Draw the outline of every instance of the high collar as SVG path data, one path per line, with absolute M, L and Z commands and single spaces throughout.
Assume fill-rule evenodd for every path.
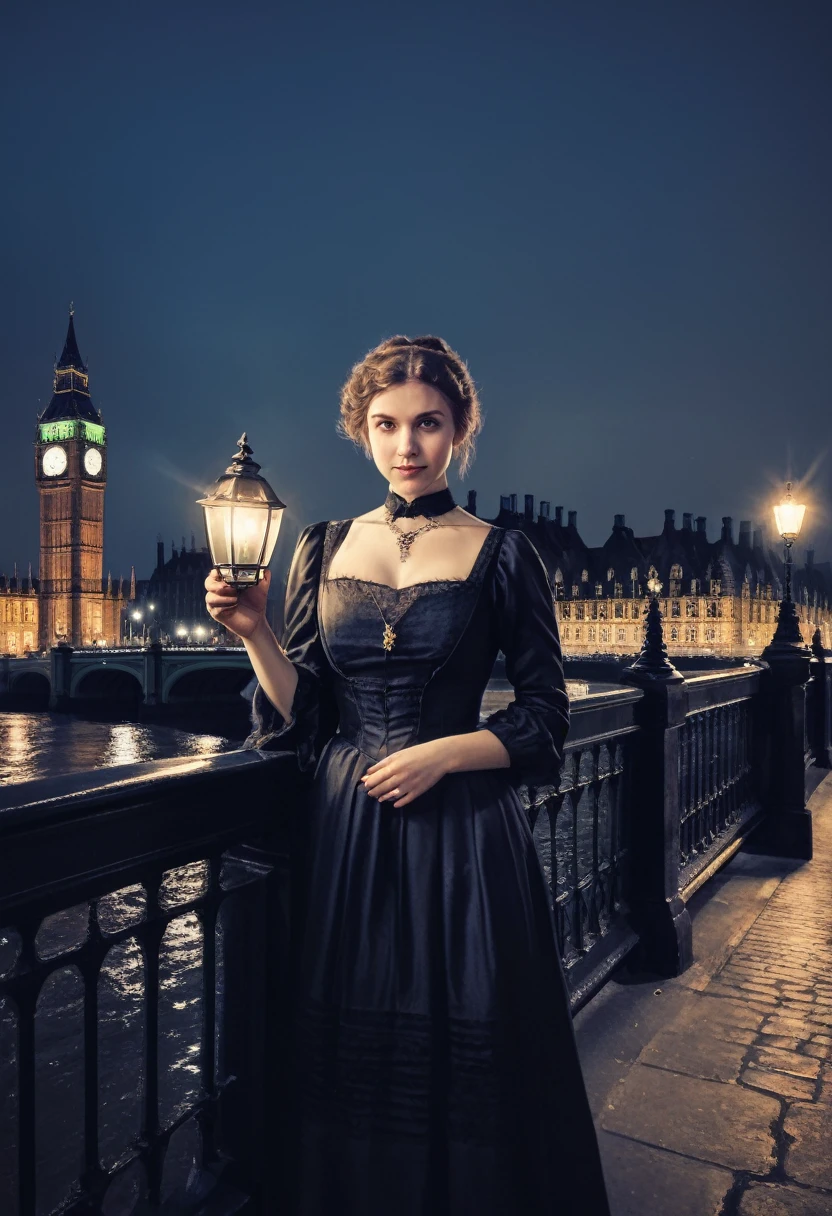
M 432 493 L 420 496 L 409 502 L 393 490 L 389 489 L 384 505 L 390 512 L 394 518 L 411 518 L 419 516 L 431 517 L 444 514 L 452 510 L 456 505 L 450 489 L 446 487 Z

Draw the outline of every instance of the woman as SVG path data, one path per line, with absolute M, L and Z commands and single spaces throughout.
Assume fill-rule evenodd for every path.
M 538 553 L 522 532 L 491 527 L 455 505 L 445 475 L 454 456 L 464 473 L 481 423 L 476 391 L 464 362 L 442 339 L 393 337 L 355 366 L 341 396 L 341 432 L 363 447 L 389 486 L 384 505 L 352 519 L 309 525 L 299 539 L 288 579 L 283 649 L 263 617 L 268 580 L 239 597 L 214 574 L 206 582 L 208 608 L 214 618 L 243 638 L 258 679 L 249 747 L 295 749 L 300 767 L 315 774 L 308 809 L 309 857 L 296 1019 L 298 1214 L 305 1216 L 606 1216 L 608 1209 L 595 1134 L 582 1079 L 546 883 L 516 786 L 555 781 L 569 719 L 551 587 Z M 480 701 L 500 649 L 515 692 L 514 702 L 479 724 Z

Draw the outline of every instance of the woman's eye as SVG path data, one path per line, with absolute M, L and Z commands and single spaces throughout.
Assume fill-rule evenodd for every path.
M 428 426 L 429 429 L 433 429 L 439 425 L 438 420 L 433 418 L 423 419 L 422 426 Z

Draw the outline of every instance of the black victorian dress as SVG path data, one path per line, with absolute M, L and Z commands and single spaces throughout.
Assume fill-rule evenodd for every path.
M 295 1011 L 297 1216 L 607 1216 L 608 1207 L 596 1138 L 581 1072 L 545 878 L 517 786 L 554 781 L 568 725 L 568 708 L 551 587 L 538 552 L 522 532 L 492 527 L 467 579 L 426 581 L 400 590 L 354 577 L 327 578 L 331 559 L 352 523 L 347 520 L 307 526 L 298 542 L 287 585 L 284 646 L 299 675 L 288 726 L 258 686 L 253 701 L 254 732 L 247 746 L 295 750 L 301 769 L 315 774 L 309 794 L 305 906 Z M 510 756 L 511 768 L 448 774 L 415 801 L 398 809 L 369 797 L 360 779 L 372 762 L 418 742 L 476 730 L 482 725 L 499 737 Z M 500 649 L 516 696 L 513 703 L 479 723 L 481 699 Z M 384 650 L 381 610 L 397 632 L 393 650 Z

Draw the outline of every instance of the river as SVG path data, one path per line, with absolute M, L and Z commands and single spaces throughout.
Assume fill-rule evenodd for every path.
M 73 715 L 42 712 L 2 712 L 0 716 L 0 785 L 10 784 L 125 764 L 184 756 L 196 756 L 231 750 L 241 745 L 241 740 L 232 740 L 218 734 L 190 732 L 173 726 L 139 722 L 87 720 Z

